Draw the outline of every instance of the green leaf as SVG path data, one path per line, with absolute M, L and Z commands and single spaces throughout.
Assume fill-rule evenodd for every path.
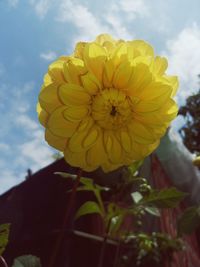
M 2 255 L 3 251 L 4 251 L 6 246 L 8 242 L 9 233 L 10 229 L 10 224 L 1 224 L 0 227 L 0 255 Z
M 123 222 L 125 214 L 123 213 L 120 214 L 116 216 L 111 219 L 111 223 L 109 231 L 110 234 L 112 235 L 116 234 L 119 229 L 121 226 Z
M 194 206 L 196 207 L 191 207 L 185 210 L 185 211 L 179 219 L 178 222 L 178 235 L 185 234 L 191 234 L 199 225 L 200 227 L 200 206 Z
M 143 160 L 139 161 L 133 163 L 129 166 L 128 167 L 129 172 L 130 170 L 131 175 L 135 175 L 136 172 L 143 163 L 145 161 Z
M 12 267 L 41 267 L 41 263 L 39 258 L 35 256 L 29 255 L 24 255 L 19 257 L 18 257 L 14 259 L 14 263 L 13 263 Z
M 173 187 L 171 188 L 164 189 L 159 191 L 157 190 L 152 191 L 140 201 L 140 204 L 146 205 L 147 204 L 155 205 L 156 207 L 161 208 L 172 208 L 176 206 L 180 201 L 184 199 L 187 194 L 183 192 L 177 190 L 177 189 Z
M 93 179 L 82 177 L 80 181 L 83 185 L 78 188 L 77 191 L 92 191 L 96 197 L 97 200 L 102 213 L 105 214 L 105 211 L 103 202 L 101 196 L 101 191 L 107 191 L 110 189 L 106 187 L 103 187 L 95 183 L 94 183 Z
M 136 204 L 140 202 L 143 197 L 141 193 L 137 191 L 132 193 L 131 192 L 131 196 L 133 200 Z
M 84 186 L 84 188 L 88 188 L 90 190 L 97 190 L 97 189 L 101 191 L 106 191 L 110 189 L 106 187 L 103 187 L 95 183 L 94 184 L 94 180 L 90 178 L 81 177 L 80 181 Z
M 96 202 L 92 201 L 88 201 L 84 203 L 78 210 L 75 216 L 75 219 L 81 218 L 80 217 L 85 215 L 97 213 L 101 215 L 102 216 L 103 216 L 102 212 L 99 206 Z
M 69 178 L 73 180 L 75 180 L 77 177 L 77 175 L 64 172 L 54 172 L 54 174 L 59 175 L 64 178 Z
M 150 214 L 155 216 L 160 217 L 160 212 L 158 208 L 156 207 L 148 206 L 143 209 Z

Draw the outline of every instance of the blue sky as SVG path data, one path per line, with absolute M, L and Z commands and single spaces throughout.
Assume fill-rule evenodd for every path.
M 185 97 L 196 91 L 199 87 L 197 76 L 200 72 L 200 18 L 199 14 L 200 6 L 199 0 L 168 0 L 164 1 L 156 0 L 118 0 L 102 1 L 87 0 L 83 1 L 67 0 L 0 0 L 0 123 L 0 193 L 23 180 L 26 174 L 26 169 L 31 168 L 34 172 L 52 161 L 53 150 L 46 145 L 43 136 L 43 129 L 38 123 L 35 108 L 43 76 L 51 62 L 58 56 L 72 53 L 74 44 L 80 40 L 85 41 L 94 39 L 96 35 L 105 32 L 112 34 L 115 38 L 134 39 L 144 39 L 153 45 L 157 54 L 167 55 L 169 62 L 169 73 L 178 75 L 180 79 L 180 88 L 177 99 L 180 104 L 184 102 Z M 175 127 L 180 124 L 179 120 L 175 122 Z

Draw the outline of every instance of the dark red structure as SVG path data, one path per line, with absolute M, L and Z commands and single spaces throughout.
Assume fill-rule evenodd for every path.
M 11 223 L 10 241 L 5 251 L 4 256 L 10 267 L 14 258 L 26 254 L 30 254 L 38 256 L 41 259 L 42 267 L 49 267 L 49 262 L 58 236 L 69 201 L 70 195 L 69 191 L 72 187 L 72 181 L 53 174 L 56 172 L 66 172 L 76 174 L 79 170 L 68 165 L 61 159 L 32 175 L 19 185 L 11 189 L 0 197 L 0 223 Z M 66 230 L 63 234 L 63 238 L 55 263 L 53 267 L 71 267 L 88 266 L 97 267 L 102 241 L 92 241 L 73 233 L 72 229 L 82 230 L 90 233 L 101 234 L 101 229 L 102 225 L 96 216 L 85 216 L 74 224 L 73 218 L 76 209 L 85 201 L 94 199 L 94 194 L 87 192 L 80 192 L 76 198 L 75 204 L 70 211 L 69 218 L 67 222 Z M 169 267 L 190 267 L 188 266 L 196 267 L 200 266 L 200 262 L 199 245 L 195 236 L 186 238 L 187 246 L 187 253 L 185 252 L 179 256 L 175 254 L 174 263 Z M 151 157 L 151 179 L 155 187 L 159 188 L 171 186 L 171 182 L 162 167 L 158 159 L 155 155 Z M 105 175 L 101 170 L 89 173 L 82 173 L 83 176 L 92 178 L 97 182 L 103 184 L 111 184 L 122 177 L 120 169 Z M 174 236 L 175 222 L 177 214 L 181 212 L 180 206 L 174 213 L 168 211 L 164 212 L 161 221 L 161 229 Z M 109 244 L 106 251 L 104 267 L 113 267 L 116 248 L 116 244 Z
M 10 267 L 14 258 L 26 254 L 30 254 L 38 256 L 42 262 L 42 267 L 48 267 L 50 257 L 55 246 L 56 239 L 60 230 L 68 203 L 70 194 L 68 191 L 72 188 L 72 183 L 69 179 L 65 179 L 58 175 L 53 174 L 56 172 L 66 172 L 76 174 L 78 169 L 70 167 L 62 158 L 34 174 L 17 186 L 14 187 L 0 197 L 0 223 L 11 223 L 10 241 L 4 254 L 6 260 Z M 56 262 L 55 267 L 70 266 L 70 267 L 87 266 L 96 266 L 100 248 L 100 242 L 96 242 L 95 246 L 85 238 L 82 238 L 73 234 L 69 231 L 64 232 L 64 238 Z M 86 215 L 84 219 L 79 219 L 74 227 L 72 219 L 68 219 L 67 229 L 74 229 L 83 230 L 91 233 L 93 228 L 97 226 L 91 216 L 88 220 Z M 101 180 L 101 182 L 105 179 L 111 183 L 115 178 L 120 179 L 120 171 L 113 172 L 106 175 L 99 170 L 91 173 L 83 173 L 82 176 L 90 177 L 96 180 Z M 88 192 L 81 192 L 76 199 L 74 207 L 70 212 L 70 218 L 74 217 L 74 212 L 85 200 L 94 199 L 93 194 Z M 112 266 L 111 263 L 107 257 L 108 266 Z

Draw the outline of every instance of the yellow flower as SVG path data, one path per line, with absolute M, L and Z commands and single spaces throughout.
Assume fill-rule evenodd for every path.
M 74 53 L 70 56 L 63 56 L 49 66 L 48 72 L 44 78 L 44 82 L 39 97 L 38 109 L 40 123 L 46 128 L 45 135 L 46 141 L 55 148 L 64 152 L 65 159 L 70 164 L 81 168 L 87 171 L 91 171 L 100 167 L 107 172 L 143 159 L 157 147 L 160 139 L 164 134 L 171 121 L 177 115 L 177 106 L 173 99 L 178 86 L 178 80 L 176 76 L 167 76 L 165 72 L 167 67 L 167 60 L 159 56 L 154 56 L 153 48 L 147 43 L 141 40 L 128 41 L 118 40 L 113 40 L 111 36 L 104 34 L 97 37 L 94 42 L 86 43 L 81 42 L 77 44 Z

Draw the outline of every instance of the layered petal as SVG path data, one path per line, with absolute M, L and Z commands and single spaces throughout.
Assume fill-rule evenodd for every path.
M 59 89 L 58 93 L 60 98 L 63 103 L 64 104 L 68 106 L 78 106 L 82 105 L 89 104 L 91 99 L 90 95 L 84 90 L 84 88 L 78 85 L 74 84 L 67 83 L 67 84 L 60 86 Z
M 54 148 L 63 152 L 64 151 L 67 144 L 67 138 L 62 138 L 55 135 L 48 129 L 46 129 L 45 132 L 45 139 L 50 146 L 54 147 Z
M 47 123 L 47 127 L 53 134 L 57 136 L 66 138 L 72 136 L 73 134 L 76 130 L 79 124 L 79 122 L 72 122 L 66 119 L 64 115 L 65 109 L 67 108 L 62 106 L 62 107 L 57 108 L 50 116 Z
M 65 81 L 63 68 L 64 62 L 63 60 L 58 60 L 49 65 L 48 72 L 49 75 L 54 83 L 61 84 L 65 83 L 67 81 Z
M 47 111 L 46 112 L 50 113 L 54 111 L 57 108 L 62 105 L 61 101 L 59 100 L 58 93 L 58 89 L 56 85 L 57 84 L 52 83 L 46 86 L 46 87 L 44 86 L 39 95 L 39 101 L 41 108 L 42 108 Z
M 63 56 L 49 66 L 48 72 L 44 78 L 44 83 L 41 89 L 37 110 L 40 123 L 45 127 L 45 140 L 53 147 L 63 152 L 65 159 L 70 165 L 81 168 L 86 171 L 92 171 L 100 167 L 107 172 L 143 159 L 153 152 L 159 144 L 160 139 L 165 133 L 171 121 L 176 117 L 178 109 L 177 105 L 173 99 L 178 87 L 178 80 L 176 76 L 168 76 L 166 72 L 168 64 L 166 58 L 154 55 L 153 49 L 147 42 L 140 40 L 126 41 L 113 39 L 110 35 L 101 34 L 92 42 L 79 42 L 76 46 L 74 52 L 71 56 Z
M 49 115 L 46 111 L 42 109 L 39 103 L 37 105 L 37 110 L 39 122 L 40 122 L 45 128 L 48 120 Z
M 69 83 L 72 83 L 81 85 L 81 76 L 88 72 L 84 64 L 84 61 L 78 58 L 76 58 L 70 57 L 63 65 L 63 71 L 65 80 Z
M 95 75 L 99 81 L 102 81 L 102 77 L 104 65 L 107 58 L 107 54 L 105 49 L 103 47 L 96 43 L 93 43 L 89 44 L 89 43 L 85 46 L 84 51 L 84 61 L 89 71 Z
M 68 145 L 69 150 L 73 152 L 79 152 L 88 150 L 96 141 L 98 137 L 99 132 L 97 128 L 95 127 L 92 119 L 87 119 L 81 123 L 80 124 L 78 129 L 74 133 L 69 140 Z
M 82 76 L 81 79 L 82 85 L 87 93 L 92 96 L 92 95 L 96 95 L 98 91 L 100 91 L 102 88 L 101 84 L 97 79 L 92 73 L 88 72 L 88 73 Z

